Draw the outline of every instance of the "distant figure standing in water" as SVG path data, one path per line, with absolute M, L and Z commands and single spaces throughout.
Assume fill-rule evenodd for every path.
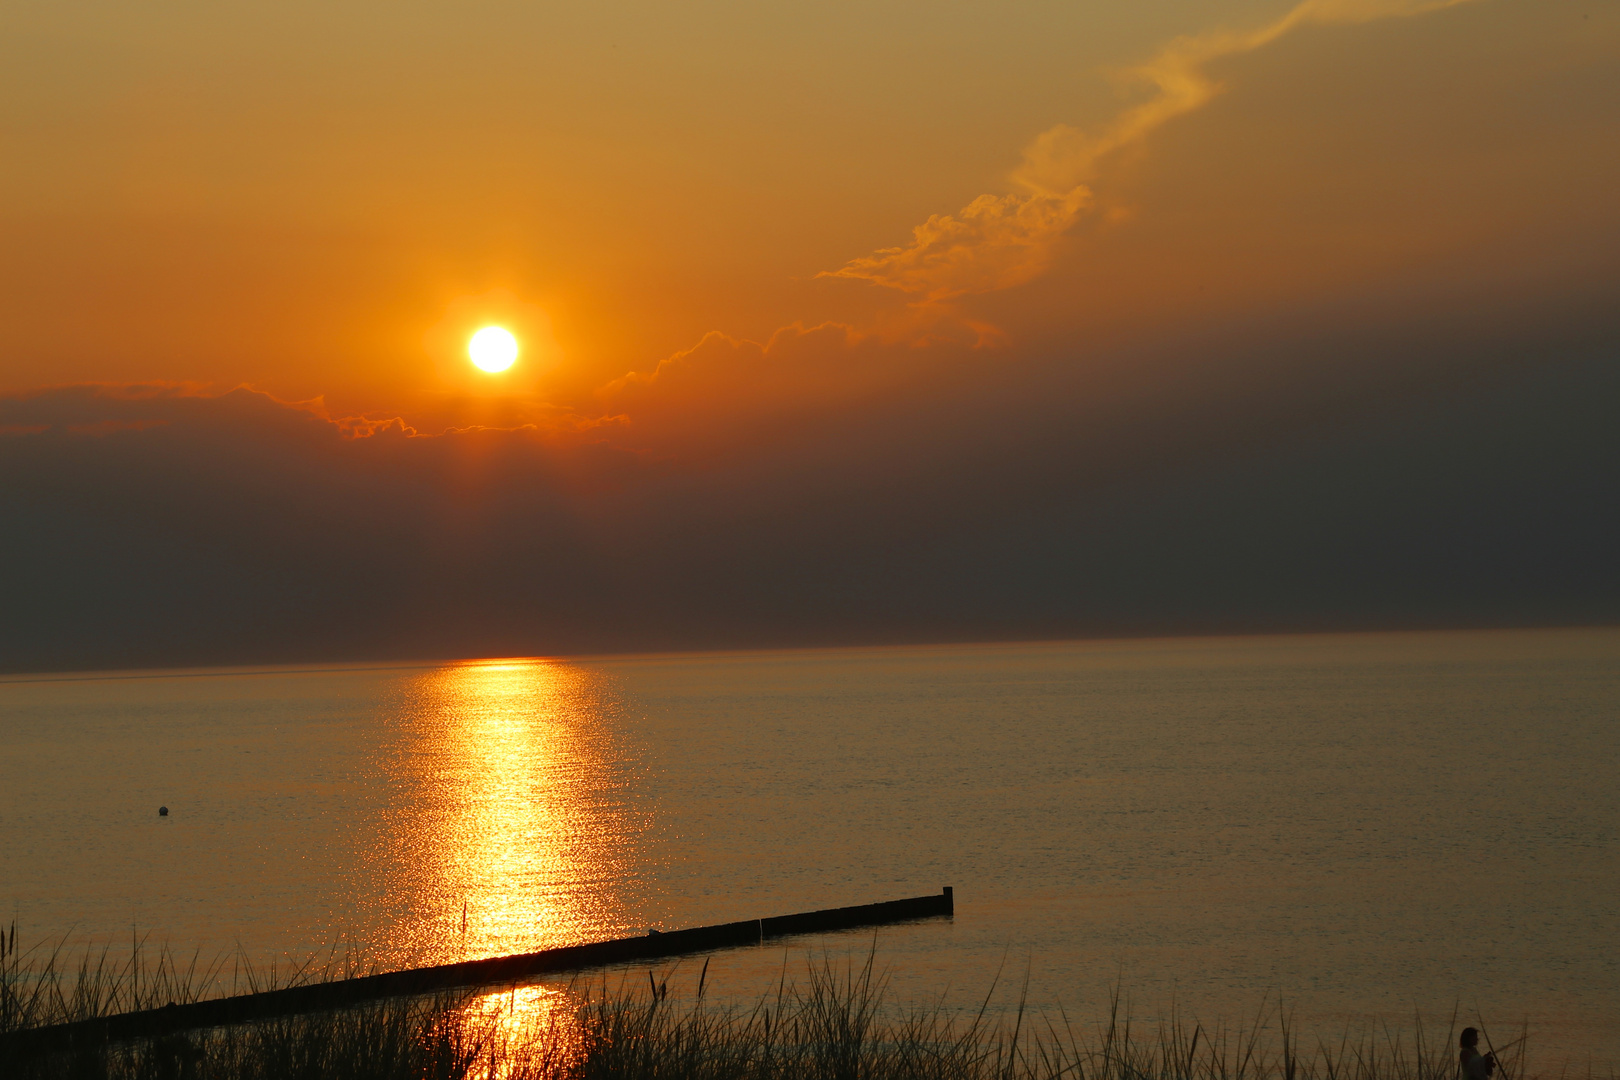
M 1460 1049 L 1459 1062 L 1461 1070 L 1461 1080 L 1489 1080 L 1496 1068 L 1494 1053 L 1480 1054 L 1477 1048 L 1479 1036 L 1477 1029 L 1469 1027 L 1463 1030 L 1459 1038 Z

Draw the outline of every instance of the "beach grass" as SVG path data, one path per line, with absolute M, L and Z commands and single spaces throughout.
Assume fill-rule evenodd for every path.
M 1208 1025 L 1176 1015 L 1145 1025 L 1135 1022 L 1116 989 L 1098 1015 L 1082 1020 L 1058 1010 L 990 1006 L 990 991 L 976 1009 L 892 1002 L 874 950 L 852 959 L 808 952 L 785 966 L 774 991 L 745 1006 L 716 1001 L 706 968 L 672 991 L 668 973 L 575 980 L 552 996 L 559 1008 L 523 1009 L 517 989 L 496 989 L 378 1002 L 239 1025 L 9 1053 L 10 1036 L 36 1028 L 192 1000 L 232 983 L 241 992 L 356 974 L 354 953 L 336 951 L 321 960 L 253 971 L 237 958 L 205 965 L 133 942 L 127 954 L 103 947 L 68 963 L 64 945 L 19 952 L 11 927 L 0 960 L 0 1076 L 22 1080 L 234 1080 L 506 1078 L 510 1080 L 1242 1080 L 1456 1080 L 1457 1015 L 1445 1027 L 1377 1025 L 1327 1034 L 1299 1031 L 1289 1011 L 1273 999 L 1255 1006 L 1241 1023 Z M 1500 1080 L 1535 1080 L 1536 1076 L 1615 1077 L 1571 1069 L 1529 1072 L 1524 1035 L 1499 1044 Z

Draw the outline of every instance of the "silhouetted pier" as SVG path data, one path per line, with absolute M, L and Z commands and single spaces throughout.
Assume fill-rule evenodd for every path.
M 13 1050 L 35 1050 L 159 1035 L 179 1030 L 233 1025 L 279 1016 L 332 1010 L 370 1001 L 515 982 L 547 973 L 581 970 L 759 944 L 771 939 L 954 915 L 953 889 L 946 886 L 940 894 L 728 923 L 414 969 L 382 973 L 151 1009 L 17 1032 L 7 1039 Z

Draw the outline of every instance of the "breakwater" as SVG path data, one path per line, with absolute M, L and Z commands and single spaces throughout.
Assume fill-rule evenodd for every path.
M 953 889 L 947 886 L 938 894 L 727 923 L 420 968 L 382 973 L 160 1007 L 12 1033 L 0 1049 L 35 1052 L 84 1044 L 157 1036 L 181 1030 L 238 1024 L 272 1017 L 331 1010 L 371 1001 L 513 982 L 548 973 L 580 970 L 760 944 L 771 939 L 954 915 Z

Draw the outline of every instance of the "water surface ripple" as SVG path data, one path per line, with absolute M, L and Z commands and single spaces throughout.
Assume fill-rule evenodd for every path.
M 1620 1019 L 1620 791 L 1620 631 L 1588 630 L 1278 637 L 805 651 L 581 661 L 511 660 L 420 666 L 13 678 L 0 683 L 0 896 L 29 936 L 127 937 L 132 926 L 185 949 L 295 955 L 353 938 L 390 966 L 485 955 L 956 888 L 957 919 L 886 929 L 877 942 L 900 997 L 968 999 L 1002 976 L 1081 1018 L 1095 1014 L 1116 979 L 1146 1017 L 1177 1001 L 1185 1012 L 1238 1019 L 1278 992 L 1317 1028 L 1461 1007 L 1507 1029 L 1528 1018 L 1539 1039 L 1535 1058 L 1609 1062 Z M 748 993 L 781 971 L 782 948 L 721 954 L 708 979 Z M 813 943 L 858 950 L 871 940 L 857 933 Z

